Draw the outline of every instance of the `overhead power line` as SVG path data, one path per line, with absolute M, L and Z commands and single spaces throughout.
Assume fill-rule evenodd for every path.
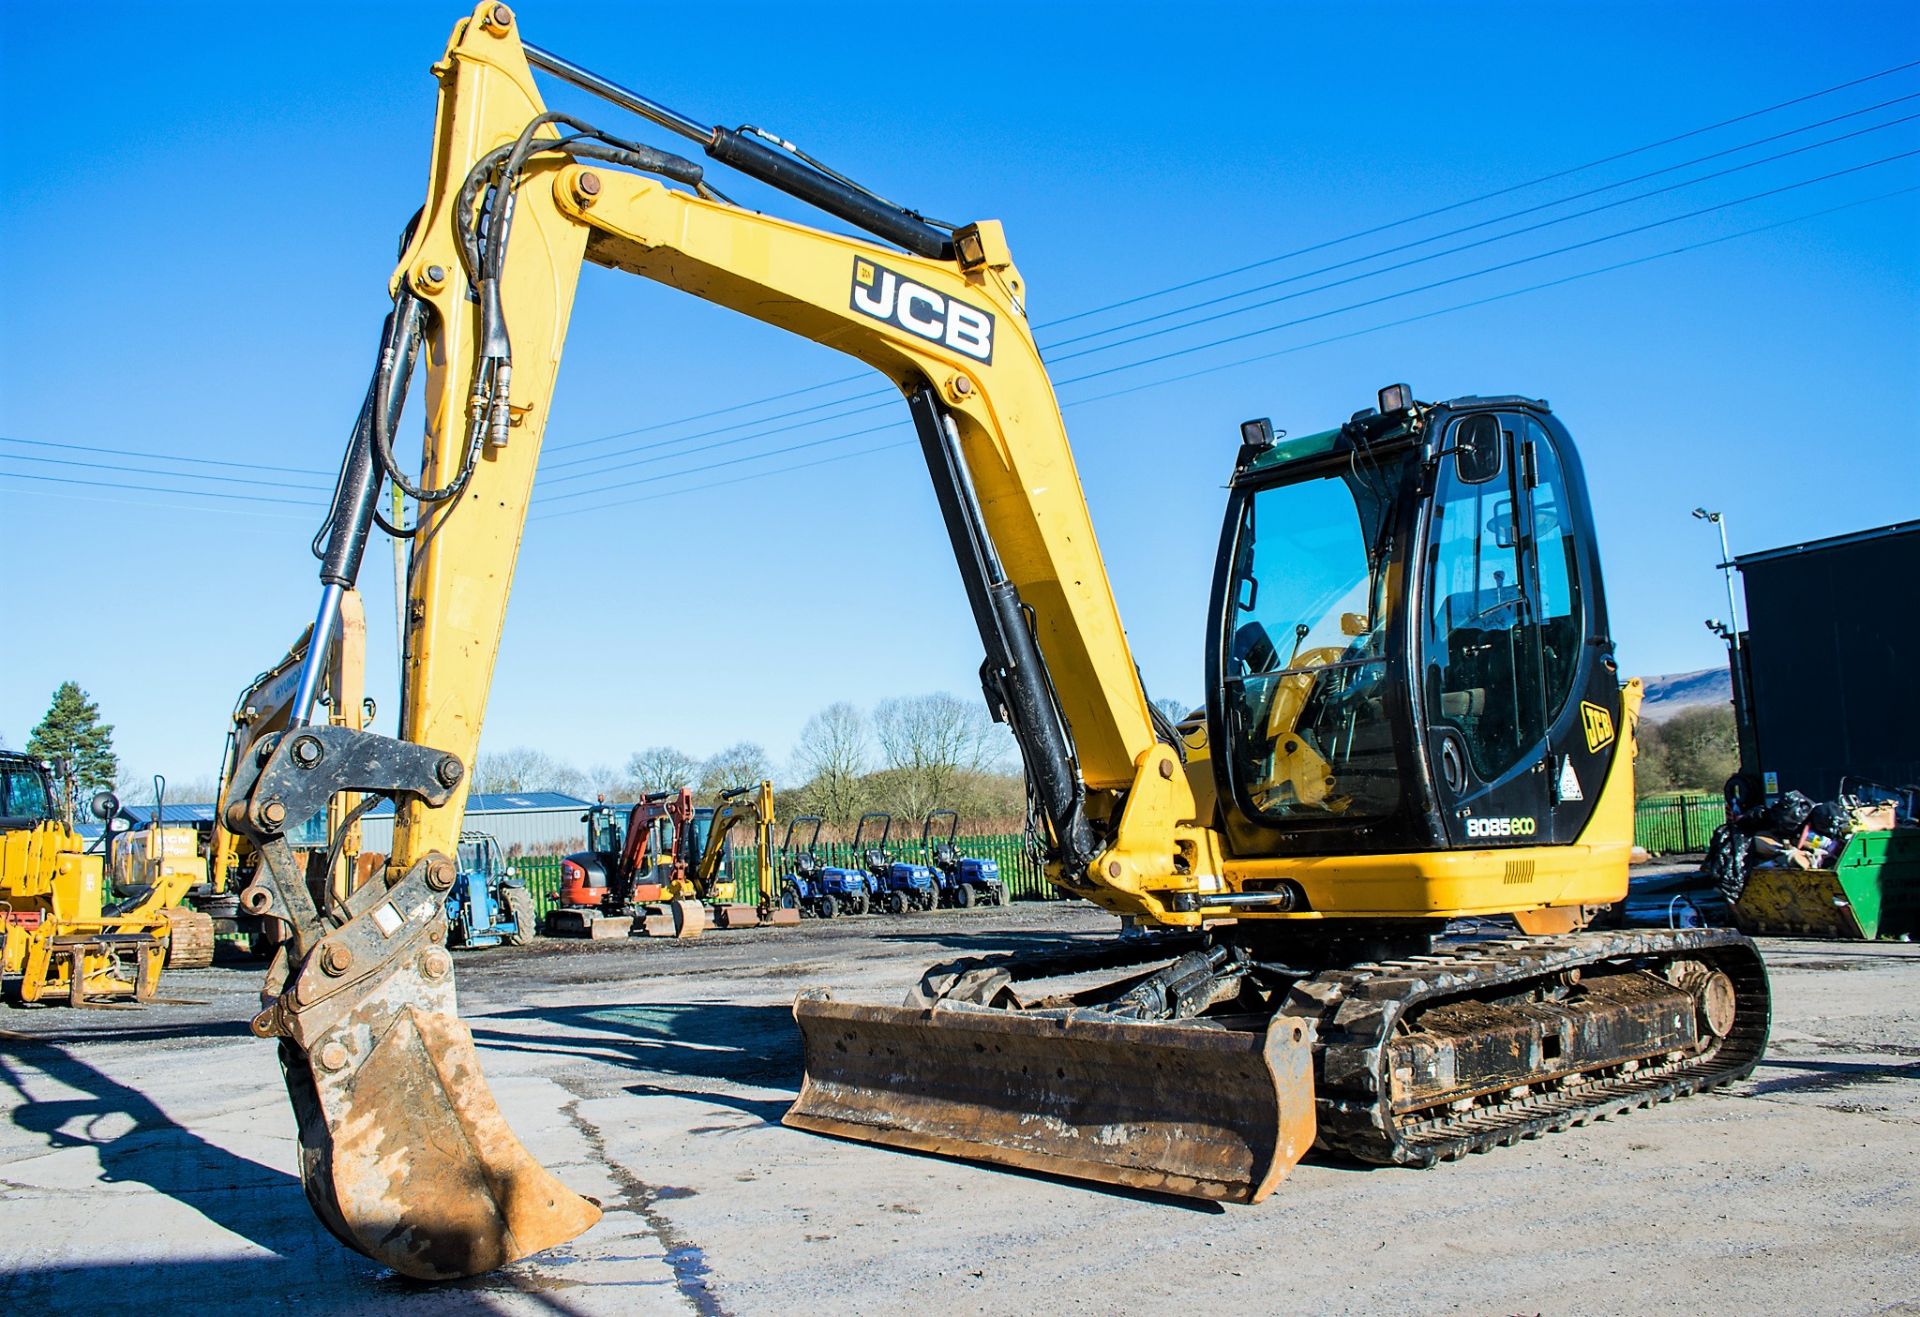
M 1833 214 L 1920 191 L 1920 184 L 1882 193 L 1727 234 L 1713 236 L 1657 252 L 1315 340 L 1204 367 L 1063 403 L 1063 409 L 1072 409 L 1197 378 L 1539 292 L 1824 217 Z M 584 514 L 752 481 L 914 446 L 912 438 L 713 481 L 581 507 L 551 508 L 533 513 L 533 520 Z M 0 471 L 0 479 L 22 479 L 84 487 L 90 490 L 110 489 L 144 493 L 161 493 L 244 504 L 271 503 L 313 509 L 313 502 L 194 490 L 161 489 L 147 485 L 123 486 L 102 481 L 59 478 Z M 833 437 L 841 441 L 901 426 L 904 421 Z M 652 483 L 704 472 L 712 467 L 655 476 L 641 483 Z M 85 446 L 14 440 L 67 448 Z M 126 500 L 89 500 L 121 504 Z M 161 507 L 166 505 L 134 503 L 129 505 Z
M 24 462 L 128 475 L 139 474 L 160 476 L 164 478 L 206 480 L 228 485 L 249 485 L 282 490 L 300 490 L 308 487 L 283 482 L 224 475 L 214 476 L 193 472 L 133 466 L 65 458 L 46 458 L 0 452 L 0 461 Z M 76 448 L 78 445 L 59 445 L 63 448 Z M 313 492 L 321 492 L 315 486 Z
M 1594 188 L 1321 267 L 1082 334 L 1045 345 L 1049 351 L 1272 289 L 1323 273 L 1329 273 L 1577 201 L 1769 143 L 1904 102 L 1920 99 L 1920 91 L 1860 110 Z M 1704 175 L 1513 230 L 1424 257 L 1420 261 L 1434 259 L 1641 201 L 1911 122 L 1920 115 L 1909 115 Z M 1356 277 L 1365 277 L 1398 269 L 1417 262 L 1405 262 Z
M 1039 329 L 1074 322 L 1102 312 L 1125 307 L 1491 200 L 1871 82 L 1920 66 L 1920 60 L 1914 60 L 1605 157 L 1353 233 L 1038 324 Z M 1186 312 L 1232 300 L 1325 272 L 1346 267 L 1558 205 L 1567 204 L 1602 192 L 1782 139 L 1920 97 L 1920 92 L 1902 96 L 1573 195 L 1542 203 L 1508 214 L 1359 257 L 1322 269 L 1223 295 L 1131 322 L 1058 341 L 1054 347 L 1112 333 Z M 773 415 L 715 428 L 696 434 L 640 445 L 625 451 L 638 452 L 686 444 L 697 439 L 765 425 L 785 419 L 872 399 L 870 404 L 693 448 L 611 466 L 604 465 L 606 458 L 620 454 L 580 457 L 551 466 L 549 469 L 568 468 L 592 463 L 604 464 L 573 476 L 561 476 L 554 484 L 603 475 L 610 471 L 619 471 L 763 439 L 773 435 L 820 425 L 890 407 L 897 395 L 891 388 L 879 388 Z M 1122 371 L 1129 370 L 1473 278 L 1697 216 L 1914 155 L 1912 151 L 1587 241 L 1353 304 L 1348 306 L 1192 346 L 1129 363 L 1060 381 L 1062 387 Z M 1242 314 L 1375 275 L 1386 273 L 1902 124 L 1920 116 L 1908 116 L 1568 216 L 1490 237 L 1441 252 L 1226 312 L 1199 318 L 1084 351 L 1063 355 L 1060 360 L 1071 360 L 1091 353 L 1124 347 L 1165 333 L 1173 333 L 1237 314 Z M 157 461 L 325 478 L 331 473 L 314 468 L 276 466 L 50 441 L 0 437 L 0 443 L 155 460 Z M 744 411 L 854 382 L 865 382 L 873 377 L 867 372 L 785 391 L 765 397 L 589 440 L 548 445 L 548 452 L 594 445 L 649 431 L 659 430 Z M 626 488 L 641 483 L 664 480 L 776 456 L 877 432 L 887 426 L 878 426 L 628 482 L 610 488 Z M 126 474 L 152 474 L 176 480 L 206 480 L 231 485 L 233 482 L 297 490 L 299 485 L 274 485 L 275 482 L 244 480 L 236 477 L 203 476 L 187 471 L 156 471 L 145 468 L 117 468 L 109 464 L 97 464 L 97 470 L 124 471 Z M 161 490 L 158 486 L 106 486 L 160 493 L 172 493 L 208 499 L 219 495 L 199 490 Z M 96 464 L 11 454 L 12 460 L 85 467 Z M 609 492 L 606 487 L 551 495 L 553 501 Z M 273 501 L 308 507 L 298 500 L 253 500 L 253 495 L 232 496 L 246 501 Z M 840 459 L 838 456 L 786 467 L 792 470 Z M 18 478 L 60 483 L 55 477 L 31 477 L 23 473 L 12 473 Z M 69 481 L 64 483 L 88 484 L 87 481 Z M 737 483 L 735 479 L 716 483 Z M 1211 367 L 1195 373 L 1206 373 Z
M 1314 314 L 1253 329 L 1056 381 L 1059 387 L 1149 365 L 1321 319 L 1484 276 L 1699 217 L 1919 156 L 1920 149 L 1914 149 L 1705 207 L 1475 270 Z
M 124 485 L 101 480 L 39 475 L 29 473 L 6 471 L 0 473 L 0 477 L 11 479 L 147 493 L 163 493 L 248 503 L 262 503 L 283 504 L 317 510 L 322 500 L 301 500 L 184 489 L 174 489 L 145 485 Z
M 200 458 L 143 450 L 131 450 L 91 445 L 27 439 L 0 435 L 0 443 L 91 453 L 133 457 L 143 459 L 211 466 L 230 467 L 249 470 L 325 477 L 331 480 L 332 472 L 320 469 L 277 466 L 262 463 Z
M 1438 207 L 1223 270 L 1046 321 L 1034 322 L 1034 330 L 1051 328 L 1207 284 L 1270 265 L 1393 230 L 1617 162 L 1920 67 L 1920 60 L 1912 60 L 1660 139 Z M 869 380 L 871 374 L 863 372 L 671 420 L 656 422 L 592 438 L 547 444 L 547 451 L 566 451 L 701 421 L 841 385 Z
M 1375 333 L 1460 312 L 1638 266 L 1831 215 L 1872 203 L 1920 192 L 1920 184 L 1842 203 L 1828 208 L 1689 243 L 1623 261 L 1386 322 L 1263 353 L 1062 403 L 1063 410 L 1068 410 Z M 698 485 L 583 507 L 552 509 L 535 514 L 536 520 L 595 512 L 678 495 L 709 487 Z M 735 484 L 806 467 L 915 445 L 911 439 L 776 470 L 736 477 L 716 484 Z M 640 483 L 650 483 L 706 470 L 695 467 L 687 472 L 661 475 Z
M 1910 115 L 1584 209 L 1276 297 L 1073 352 L 1053 355 L 1056 348 L 1099 338 L 1355 266 L 1573 202 L 1919 98 L 1917 92 L 1618 181 L 1264 283 L 1039 346 L 1052 365 L 1107 351 L 1186 328 L 1249 312 L 1468 251 L 1831 146 L 1920 119 L 1920 114 Z M 635 444 L 610 452 L 543 464 L 543 474 L 580 467 L 587 468 L 552 479 L 552 484 L 581 480 L 754 440 L 754 434 L 688 448 L 694 441 L 763 426 L 850 403 L 865 402 L 867 406 L 799 421 L 760 434 L 777 434 L 891 406 L 898 393 L 880 385 L 825 402 L 730 423 L 697 432 Z M 643 453 L 659 454 L 614 464 L 609 459 Z M 872 384 L 871 372 L 845 378 Z
M 1129 362 L 1054 381 L 1057 389 L 1127 370 L 1131 370 L 1445 287 L 1696 218 L 1920 155 L 1920 148 L 1802 180 L 1555 248 L 1261 327 Z M 750 456 L 590 489 L 571 490 L 536 498 L 536 502 L 546 506 L 751 460 Z M 821 446 L 874 432 L 870 428 L 774 450 L 771 455 Z M 671 455 L 677 457 L 694 455 L 713 446 L 704 446 Z

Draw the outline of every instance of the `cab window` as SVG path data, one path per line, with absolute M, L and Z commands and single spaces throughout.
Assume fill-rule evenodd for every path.
M 1475 774 L 1483 781 L 1495 780 L 1516 767 L 1542 736 L 1539 703 L 1537 629 L 1522 568 L 1520 510 L 1525 506 L 1512 463 L 1513 422 L 1484 413 L 1457 421 L 1453 440 L 1454 460 L 1440 462 L 1429 530 L 1425 598 L 1425 684 L 1430 718 L 1457 731 Z
M 1403 791 L 1387 697 L 1391 682 L 1387 651 L 1394 587 L 1402 571 L 1394 550 L 1393 519 L 1412 460 L 1403 458 L 1380 465 L 1360 461 L 1345 470 L 1259 489 L 1242 500 L 1226 614 L 1225 699 L 1232 767 L 1238 791 L 1255 814 L 1277 824 L 1333 815 L 1348 819 L 1385 817 L 1397 810 Z
M 1554 446 L 1543 428 L 1529 417 L 1526 424 L 1534 485 L 1530 494 L 1533 543 L 1536 554 L 1542 658 L 1546 697 L 1545 721 L 1551 725 L 1570 697 L 1584 632 L 1579 591 L 1579 567 L 1575 542 L 1569 530 L 1571 519 L 1563 470 Z

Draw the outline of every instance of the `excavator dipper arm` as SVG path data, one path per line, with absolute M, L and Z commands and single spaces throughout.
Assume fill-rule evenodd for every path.
M 244 907 L 284 922 L 290 944 L 271 972 L 256 1032 L 278 1038 L 300 1129 L 303 1179 L 315 1209 L 342 1241 L 416 1278 L 473 1275 L 578 1234 L 599 1214 L 532 1161 L 498 1114 L 455 1006 L 442 908 L 559 361 L 582 261 L 638 274 L 840 350 L 886 374 L 908 400 L 987 655 L 981 675 L 990 704 L 1015 730 L 1045 820 L 1055 881 L 1118 912 L 1173 926 L 1200 922 L 1191 894 L 1219 862 L 1174 749 L 1160 739 L 1117 613 L 1050 383 L 1024 317 L 1026 289 L 995 221 L 946 232 L 751 132 L 706 128 L 542 51 L 540 65 L 702 143 L 706 153 L 905 247 L 905 252 L 741 209 L 706 187 L 701 166 L 544 109 L 511 11 L 489 2 L 459 24 L 435 72 L 440 90 L 426 204 L 407 232 L 376 365 L 321 538 L 321 600 L 284 730 L 258 739 L 237 761 L 222 820 L 261 854 Z M 994 1121 L 972 1136 L 954 1110 L 895 1139 L 858 1130 L 845 1118 L 846 1086 L 802 1094 L 792 1124 L 1179 1189 L 1271 1183 L 1312 1140 L 1312 1112 L 1300 1030 L 1246 1047 L 1215 1041 L 1218 1064 L 1245 1079 L 1215 1085 L 1233 1126 L 1195 1131 L 1184 1080 L 1131 1096 L 1127 1129 L 1095 1098 L 1151 1062 L 1152 1040 L 1128 1030 L 984 1015 L 967 1026 L 1016 1062 L 1028 1053 L 1061 1075 L 1051 1094 L 998 1095 L 1002 1112 L 1043 1107 L 1043 1130 L 1002 1141 Z M 309 723 L 318 678 L 389 479 L 415 502 L 408 574 L 398 737 Z M 393 800 L 397 825 L 384 879 L 345 894 L 316 888 L 286 839 L 345 792 Z M 393 436 L 415 366 L 424 369 L 425 445 L 417 474 L 395 462 Z M 826 1001 L 796 1009 L 811 1052 L 817 1028 L 853 1028 Z M 1196 1043 L 1170 1028 L 1152 1035 L 1190 1053 Z

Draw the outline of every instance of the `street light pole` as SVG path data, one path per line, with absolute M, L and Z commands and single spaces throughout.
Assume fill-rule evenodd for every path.
M 1729 605 L 1729 625 L 1732 633 L 1729 642 L 1736 654 L 1740 647 L 1741 628 L 1733 579 L 1734 567 L 1728 541 L 1725 518 L 1722 513 L 1695 507 L 1692 514 L 1695 518 L 1709 521 L 1717 528 L 1721 546 L 1721 568 L 1727 589 Z
M 1715 627 L 1728 643 L 1742 770 L 1750 772 L 1757 771 L 1757 748 L 1753 743 L 1753 712 L 1747 688 L 1741 637 L 1742 630 L 1733 576 L 1735 569 L 1729 545 L 1724 514 L 1697 507 L 1692 512 L 1692 517 L 1712 523 L 1717 529 L 1721 546 L 1720 568 L 1724 578 L 1729 602 L 1728 625 L 1724 630 Z

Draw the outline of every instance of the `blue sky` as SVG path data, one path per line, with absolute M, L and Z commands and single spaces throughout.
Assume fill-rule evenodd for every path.
M 1297 433 L 1334 424 L 1398 379 L 1426 398 L 1514 391 L 1550 398 L 1582 446 L 1597 509 L 1615 628 L 1628 672 L 1686 671 L 1723 659 L 1701 619 L 1726 612 L 1711 530 L 1686 515 L 1700 502 L 1726 511 L 1737 552 L 1876 525 L 1920 514 L 1920 458 L 1910 414 L 1920 369 L 1920 191 L 1920 105 L 1917 67 L 1494 199 L 1066 325 L 1060 318 L 1355 234 L 1920 59 L 1920 9 L 1892 5 L 969 5 L 908 36 L 898 6 L 730 6 L 726 22 L 674 22 L 677 10 L 553 3 L 518 10 L 527 37 L 704 120 L 765 125 L 887 194 L 949 219 L 1001 218 L 1027 280 L 1124 620 L 1154 693 L 1199 697 L 1206 590 L 1238 421 L 1263 414 Z M 93 692 L 131 765 L 185 779 L 213 773 L 232 697 L 307 621 L 318 589 L 306 548 L 367 378 L 399 226 L 421 201 L 435 90 L 428 72 L 460 10 L 455 6 L 173 6 L 12 4 L 0 60 L 6 156 L 0 178 L 0 437 L 0 483 L 12 568 L 1 581 L 0 736 L 18 746 L 66 677 Z M 489 715 L 488 746 L 532 745 L 588 766 L 663 741 L 702 754 L 747 737 L 784 756 L 807 715 L 826 703 L 947 689 L 972 697 L 979 650 L 902 405 L 845 416 L 864 381 L 685 424 L 679 419 L 857 374 L 846 358 L 638 280 L 590 268 L 583 279 Z M 379 694 L 392 690 L 391 560 L 380 543 L 364 572 Z M 1071 346 L 1058 340 L 1358 259 L 1340 269 Z M 673 148 L 617 111 L 551 85 L 550 103 Z M 1285 302 L 1120 347 L 1115 340 L 1293 293 Z M 1683 247 L 1695 249 L 1534 291 L 1520 290 Z M 740 198 L 804 218 L 796 205 L 741 182 Z M 1448 256 L 1436 252 L 1552 221 Z

